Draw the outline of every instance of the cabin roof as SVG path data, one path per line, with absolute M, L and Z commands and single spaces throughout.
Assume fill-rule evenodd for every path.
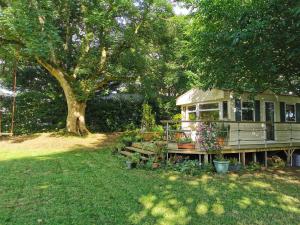
M 176 101 L 176 105 L 187 105 L 196 103 L 207 102 L 219 101 L 229 97 L 234 93 L 233 91 L 224 89 L 214 89 L 206 90 L 206 91 L 196 88 L 194 88 L 190 90 L 181 95 L 181 96 L 177 97 Z M 300 99 L 300 97 L 293 94 L 276 94 L 270 90 L 265 91 L 257 94 L 260 95 L 272 95 L 276 96 L 295 97 Z M 243 92 L 246 94 L 250 94 L 250 92 Z

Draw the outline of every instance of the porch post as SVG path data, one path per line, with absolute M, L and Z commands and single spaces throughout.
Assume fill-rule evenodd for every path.
M 256 164 L 257 161 L 257 157 L 256 152 L 253 152 L 253 160 Z
M 208 156 L 207 152 L 204 156 L 204 163 L 207 164 L 208 164 Z
M 245 156 L 245 152 L 240 153 L 242 154 L 242 163 L 244 167 L 246 165 Z
M 265 151 L 265 167 L 267 167 L 267 155 L 268 157 L 267 151 Z

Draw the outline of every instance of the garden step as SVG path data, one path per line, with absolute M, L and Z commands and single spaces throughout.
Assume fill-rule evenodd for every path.
M 126 151 L 120 151 L 120 154 L 124 155 L 128 157 L 133 155 L 134 153 Z M 144 156 L 141 156 L 141 159 L 144 160 L 148 160 L 148 158 Z
M 154 155 L 155 153 L 150 151 L 139 148 L 133 147 L 127 147 L 125 148 L 131 151 L 138 152 L 142 154 L 149 155 Z
M 154 144 L 150 142 L 138 143 L 140 142 L 136 142 L 132 144 L 132 147 L 142 149 L 146 151 L 153 152 L 155 147 L 155 144 Z

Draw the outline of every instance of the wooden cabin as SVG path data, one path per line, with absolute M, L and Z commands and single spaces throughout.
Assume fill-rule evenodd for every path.
M 228 130 L 226 146 L 238 146 L 238 148 L 263 145 L 266 146 L 300 146 L 300 97 L 291 94 L 287 95 L 279 95 L 269 91 L 253 95 L 246 93 L 239 95 L 232 91 L 226 90 L 213 89 L 205 91 L 197 89 L 192 89 L 177 98 L 176 104 L 181 107 L 182 121 L 182 128 L 186 133 L 190 132 L 192 137 L 195 136 L 195 127 L 199 121 L 215 121 L 219 124 L 222 123 Z

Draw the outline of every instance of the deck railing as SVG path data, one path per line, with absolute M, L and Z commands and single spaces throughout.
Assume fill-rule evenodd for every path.
M 220 136 L 226 137 L 225 142 L 227 146 L 231 145 L 237 146 L 239 150 L 243 145 L 250 145 L 254 144 L 258 145 L 263 145 L 266 147 L 276 144 L 287 144 L 292 147 L 296 142 L 299 146 L 300 140 L 300 123 L 292 122 L 273 122 L 275 123 L 265 122 L 241 121 L 242 122 L 230 121 L 202 121 L 198 120 L 188 121 L 177 121 L 165 120 L 160 122 L 164 123 L 165 130 L 165 134 L 167 142 L 176 142 L 175 137 L 177 133 L 181 133 L 185 136 L 188 136 L 195 140 L 197 135 L 199 135 L 199 131 L 197 131 L 197 127 L 202 123 L 212 127 L 216 128 L 218 134 L 223 134 Z

